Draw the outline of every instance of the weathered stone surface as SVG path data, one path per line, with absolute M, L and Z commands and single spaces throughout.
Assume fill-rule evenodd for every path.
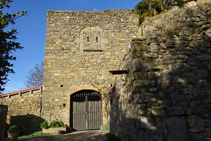
M 199 41 L 191 41 L 189 45 L 191 47 L 197 48 L 201 46 L 200 45 Z
M 137 58 L 135 60 L 134 58 L 131 62 L 129 69 L 131 73 L 135 72 L 136 71 L 142 71 L 144 68 L 144 61 Z
M 142 116 L 138 118 L 138 122 L 137 125 L 138 123 L 138 128 L 143 129 L 150 128 L 148 127 L 155 126 L 155 121 L 153 117 L 146 117 Z
M 157 53 L 146 53 L 145 52 L 144 57 L 149 58 L 154 58 L 158 57 Z
M 138 115 L 142 115 L 146 114 L 147 111 L 146 106 L 145 104 L 138 104 L 136 108 L 136 114 Z
M 150 44 L 151 52 L 158 52 L 158 48 L 157 44 L 152 43 Z
M 197 55 L 196 58 L 202 60 L 203 61 L 210 60 L 211 59 L 211 55 L 209 54 L 204 54 L 202 55 Z
M 184 115 L 185 111 L 184 108 L 178 107 L 168 107 L 167 109 L 167 113 L 169 116 L 178 115 Z
M 164 108 L 152 108 L 151 111 L 152 115 L 155 116 L 161 117 L 166 116 L 166 112 Z
M 146 93 L 142 93 L 134 95 L 134 103 L 139 104 L 145 103 L 148 102 L 152 102 L 156 101 L 156 97 L 154 93 L 148 93 L 150 92 Z
M 178 51 L 182 51 L 186 50 L 183 44 L 182 43 L 178 43 L 177 45 L 176 43 L 176 48 Z
M 208 74 L 208 72 L 204 69 L 200 69 L 198 72 L 199 79 L 200 78 L 206 78 Z
M 211 127 L 211 119 L 208 119 L 204 121 L 204 126 L 207 127 Z
M 200 40 L 201 39 L 201 35 L 199 34 L 194 34 L 190 36 L 189 35 L 189 40 Z
M 193 127 L 189 130 L 194 133 L 199 132 L 200 133 L 205 131 L 204 127 Z
M 8 107 L 7 105 L 0 105 L 0 126 L 1 124 L 0 129 L 0 139 L 4 137 L 5 137 L 6 131 L 6 121 L 7 117 Z
M 146 80 L 135 80 L 133 83 L 133 87 L 138 87 L 149 86 L 150 84 L 150 80 L 144 79 Z
M 211 26 L 210 24 L 204 24 L 206 25 L 202 25 L 201 29 L 202 27 L 202 30 L 206 30 L 210 28 Z
M 195 115 L 191 115 L 193 116 L 188 116 L 188 123 L 190 127 L 203 127 L 204 126 L 204 122 L 203 119 Z
M 33 133 L 37 131 L 40 131 L 40 124 L 45 120 L 41 118 L 41 111 L 42 107 L 41 105 L 42 101 L 41 97 L 43 92 L 38 89 L 38 90 L 23 92 L 25 93 L 18 93 L 9 97 L 0 98 L 0 104 L 9 106 L 8 107 L 8 111 L 7 116 L 6 123 L 10 125 L 16 125 L 20 130 L 20 134 L 24 135 Z M 0 115 L 1 117 L 1 113 Z
M 134 44 L 132 47 L 131 51 L 132 53 L 138 51 L 142 51 L 146 50 L 146 45 L 144 44 Z
M 147 79 L 148 77 L 147 72 L 134 72 L 133 76 L 133 80 L 136 79 Z
M 164 123 L 165 123 L 168 129 L 167 140 L 170 141 L 173 139 L 173 140 L 177 139 L 178 140 L 184 140 L 188 138 L 188 133 L 187 126 L 185 118 L 181 117 L 169 117 L 164 119 Z
M 205 31 L 205 34 L 209 37 L 211 37 L 211 28 L 209 28 L 209 29 Z

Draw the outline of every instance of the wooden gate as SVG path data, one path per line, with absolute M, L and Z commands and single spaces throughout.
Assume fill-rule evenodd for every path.
M 100 129 L 100 127 L 102 124 L 102 101 L 101 94 L 97 92 L 93 91 L 80 91 L 72 95 L 71 96 L 71 124 L 74 130 L 83 130 L 96 129 Z

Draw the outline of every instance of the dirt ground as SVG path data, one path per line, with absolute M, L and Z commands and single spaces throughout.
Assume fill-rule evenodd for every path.
M 19 138 L 18 141 L 106 141 L 106 137 L 105 134 L 109 132 L 107 131 L 93 130 L 89 130 L 87 131 L 78 131 L 70 133 L 59 135 L 50 135 L 37 137 L 29 138 Z

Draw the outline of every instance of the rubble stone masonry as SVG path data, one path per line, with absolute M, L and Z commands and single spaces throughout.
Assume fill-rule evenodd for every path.
M 6 94 L 0 95 L 0 105 L 7 105 L 8 109 L 7 115 L 6 118 L 6 122 L 9 126 L 16 125 L 20 130 L 20 135 L 24 135 L 32 133 L 41 130 L 40 125 L 44 120 L 41 118 L 42 102 L 42 94 L 41 87 L 38 87 L 30 89 L 14 92 Z
M 147 18 L 141 26 L 144 37 L 133 39 L 131 43 L 132 47 L 126 54 L 119 69 L 127 69 L 130 73 L 117 76 L 112 89 L 111 112 L 111 119 L 110 123 L 111 131 L 120 137 L 122 141 L 206 141 L 211 140 L 211 51 L 211 2 L 207 2 L 185 9 L 178 9 L 168 13 Z

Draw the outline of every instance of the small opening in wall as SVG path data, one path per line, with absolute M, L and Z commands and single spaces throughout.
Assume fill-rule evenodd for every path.
M 112 83 L 111 86 L 112 88 Z
M 60 85 L 60 87 L 63 87 L 63 85 Z
M 98 37 L 96 37 L 96 42 L 98 42 Z
M 63 103 L 63 107 L 67 106 L 65 105 L 67 104 Z
M 89 35 L 87 38 L 87 42 L 89 42 Z

